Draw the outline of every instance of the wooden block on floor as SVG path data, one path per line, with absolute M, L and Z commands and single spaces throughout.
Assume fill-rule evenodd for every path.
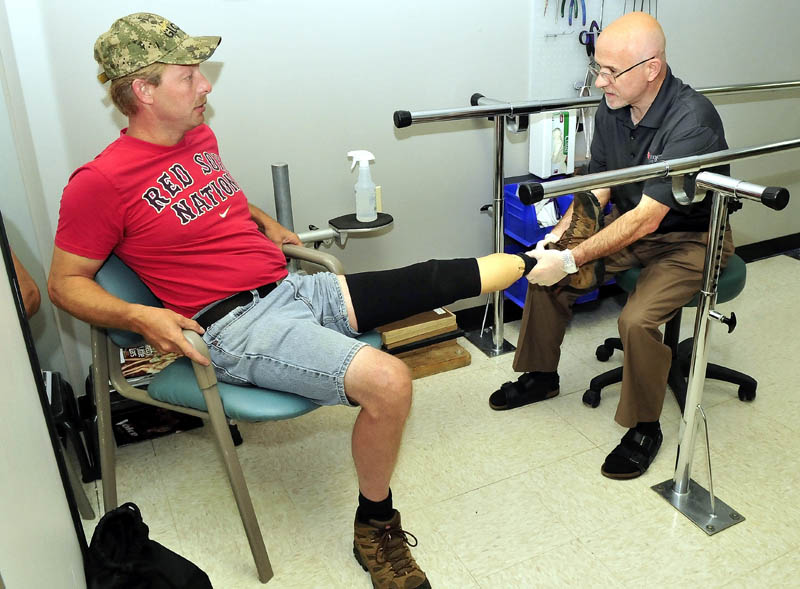
M 458 344 L 456 340 L 451 340 L 396 355 L 408 365 L 412 373 L 412 378 L 416 379 L 461 367 L 471 364 L 471 355 L 467 350 Z
M 376 328 L 381 335 L 383 344 L 389 347 L 410 343 L 420 336 L 424 338 L 432 335 L 436 332 L 443 333 L 443 329 L 447 331 L 458 329 L 455 315 L 447 309 L 438 308 L 433 310 L 408 317 Z

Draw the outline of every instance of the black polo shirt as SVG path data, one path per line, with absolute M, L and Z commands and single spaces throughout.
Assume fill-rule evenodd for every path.
M 671 69 L 667 67 L 666 76 L 656 98 L 638 125 L 634 125 L 631 119 L 631 107 L 627 106 L 613 110 L 608 108 L 604 98 L 599 104 L 595 118 L 595 129 L 591 149 L 590 173 L 612 170 L 727 149 L 722 122 L 715 108 L 709 100 L 672 75 Z M 611 200 L 623 213 L 633 209 L 639 202 L 643 193 L 670 208 L 656 232 L 661 233 L 676 231 L 707 231 L 712 198 L 706 197 L 702 202 L 684 206 L 677 203 L 672 194 L 672 178 L 666 177 L 611 187 Z M 694 195 L 694 177 L 687 177 L 685 183 L 686 194 Z M 729 165 L 709 169 L 720 174 L 729 175 Z

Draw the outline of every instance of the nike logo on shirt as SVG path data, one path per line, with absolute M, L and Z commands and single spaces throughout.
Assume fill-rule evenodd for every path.
M 227 215 L 230 208 L 230 206 L 228 206 L 224 212 L 220 213 L 219 212 L 219 216 L 224 219 Z

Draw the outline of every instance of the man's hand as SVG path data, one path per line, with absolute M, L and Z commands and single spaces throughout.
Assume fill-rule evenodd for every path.
M 527 279 L 532 283 L 544 286 L 551 286 L 564 278 L 569 273 L 573 273 L 577 271 L 570 250 L 546 250 L 537 244 L 537 248 L 528 252 L 528 255 L 537 259 L 537 263 L 533 270 L 527 275 Z
M 248 203 L 250 213 L 253 220 L 258 226 L 262 233 L 280 248 L 283 244 L 293 244 L 301 246 L 303 245 L 297 234 L 282 226 L 278 222 L 263 211 L 251 203 Z
M 303 245 L 298 235 L 288 229 L 277 223 L 267 228 L 265 235 L 279 247 L 286 244 L 293 244 L 301 246 Z
M 201 335 L 205 332 L 197 322 L 168 309 L 137 305 L 132 320 L 136 327 L 135 331 L 143 336 L 147 342 L 160 353 L 178 353 L 205 366 L 210 364 L 209 360 L 195 349 L 182 333 L 182 329 L 189 329 Z

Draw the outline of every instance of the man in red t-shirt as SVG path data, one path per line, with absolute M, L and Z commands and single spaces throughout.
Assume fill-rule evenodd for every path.
M 74 172 L 63 194 L 48 288 L 52 302 L 80 319 L 96 325 L 135 331 L 161 352 L 178 352 L 201 364 L 209 364 L 183 337 L 183 328 L 204 335 L 219 380 L 296 392 L 321 404 L 342 404 L 361 407 L 352 434 L 352 451 L 360 488 L 354 547 L 356 558 L 370 573 L 374 587 L 422 588 L 431 586 L 411 555 L 388 487 L 411 402 L 411 377 L 403 361 L 353 339 L 356 335 L 384 323 L 468 297 L 504 288 L 532 270 L 534 260 L 524 255 L 493 254 L 479 259 L 433 260 L 394 270 L 338 276 L 328 273 L 288 276 L 280 246 L 300 243 L 298 236 L 252 205 L 223 164 L 213 132 L 204 123 L 205 104 L 212 86 L 198 68 L 220 44 L 220 37 L 190 37 L 162 16 L 139 12 L 120 19 L 95 42 L 95 57 L 102 67 L 101 81 L 112 80 L 110 92 L 113 101 L 130 123 L 100 155 Z M 93 278 L 112 251 L 131 267 L 165 305 L 165 309 L 129 304 L 104 291 Z

